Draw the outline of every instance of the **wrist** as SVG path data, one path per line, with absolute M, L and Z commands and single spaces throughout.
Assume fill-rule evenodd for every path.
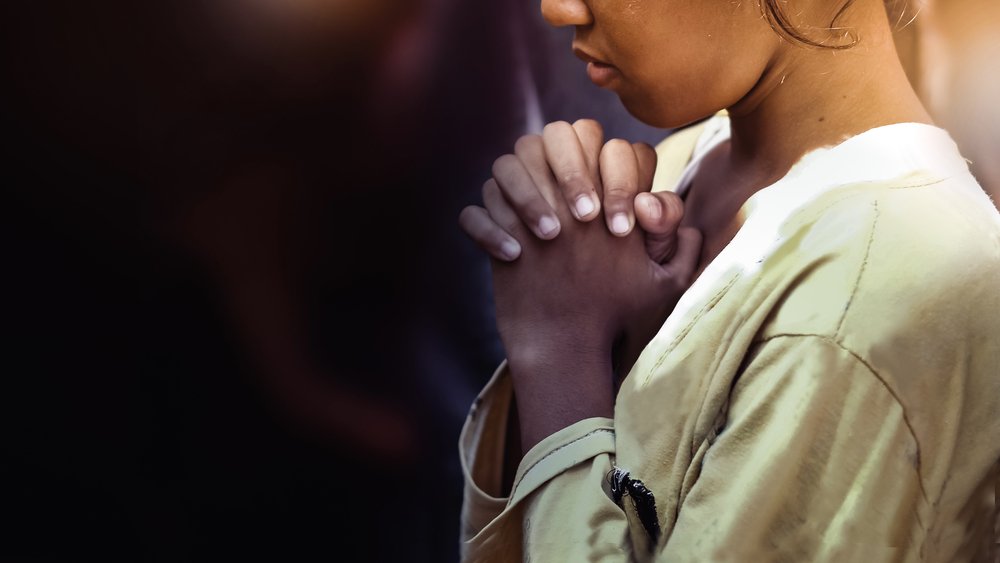
M 597 417 L 612 418 L 614 401 L 614 378 L 610 342 L 607 346 L 584 344 L 565 347 L 533 347 L 507 359 L 518 407 L 518 414 L 523 454 L 548 436 L 582 420 Z
M 544 371 L 554 375 L 564 371 L 577 372 L 573 379 L 585 377 L 594 371 L 593 375 L 597 375 L 597 371 L 588 369 L 583 373 L 579 373 L 580 366 L 599 366 L 613 358 L 613 343 L 583 340 L 575 338 L 571 340 L 541 339 L 511 346 L 505 345 L 506 356 L 511 367 L 521 371 L 533 372 Z
M 578 362 L 598 363 L 612 356 L 614 338 L 608 331 L 596 325 L 591 319 L 583 318 L 544 322 L 532 321 L 523 322 L 517 327 L 501 328 L 501 335 L 508 362 L 511 366 L 521 366 L 529 370 L 544 369 L 548 370 L 561 365 L 572 365 Z

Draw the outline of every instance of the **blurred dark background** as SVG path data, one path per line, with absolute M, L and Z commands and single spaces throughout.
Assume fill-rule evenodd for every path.
M 516 137 L 555 119 L 599 117 L 612 135 L 655 142 L 665 135 L 632 121 L 612 95 L 595 89 L 568 50 L 572 32 L 547 29 L 534 0 L 278 0 L 45 2 L 6 3 L 3 12 L 3 230 L 3 435 L 0 560 L 9 561 L 211 561 L 226 560 L 447 562 L 456 560 L 461 485 L 456 443 L 467 408 L 502 356 L 491 318 L 487 262 L 456 228 L 459 209 L 476 201 L 493 159 L 510 150 Z
M 3 387 L 0 393 L 2 424 L 0 561 L 216 561 L 223 560 L 455 562 L 461 483 L 455 443 L 468 406 L 503 355 L 493 325 L 487 262 L 456 228 L 459 209 L 476 201 L 493 159 L 512 148 L 515 138 L 556 119 L 598 118 L 609 135 L 656 143 L 667 134 L 635 123 L 612 94 L 594 88 L 569 50 L 572 30 L 550 30 L 540 19 L 537 0 L 105 0 L 94 2 L 42 0 L 4 4 L 0 126 L 3 133 Z M 988 72 L 1000 19 L 985 13 L 990 0 L 965 0 L 902 29 L 901 44 L 911 75 L 968 154 L 996 194 L 997 84 Z

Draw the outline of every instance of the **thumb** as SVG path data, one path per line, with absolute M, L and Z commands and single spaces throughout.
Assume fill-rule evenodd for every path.
M 647 253 L 651 260 L 661 264 L 670 260 L 676 252 L 678 243 L 677 231 L 684 215 L 684 208 L 683 201 L 674 192 L 644 192 L 637 194 L 635 201 L 635 213 L 638 224 L 646 234 L 645 242 Z

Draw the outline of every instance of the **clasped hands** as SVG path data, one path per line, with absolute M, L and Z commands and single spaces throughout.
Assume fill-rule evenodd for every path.
M 470 206 L 461 211 L 460 226 L 491 256 L 498 329 L 507 354 L 521 418 L 521 435 L 526 449 L 554 431 L 585 418 L 612 415 L 616 383 L 625 375 L 693 279 L 701 249 L 701 235 L 697 230 L 680 226 L 684 214 L 683 201 L 671 192 L 650 193 L 657 156 L 651 146 L 614 140 L 604 143 L 601 125 L 590 119 L 574 123 L 558 122 L 547 125 L 542 134 L 519 138 L 513 152 L 495 160 L 492 178 L 483 185 L 484 207 Z

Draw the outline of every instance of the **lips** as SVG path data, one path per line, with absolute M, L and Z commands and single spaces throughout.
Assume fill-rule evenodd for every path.
M 589 78 L 599 87 L 606 87 L 620 77 L 620 72 L 617 68 L 589 53 L 586 49 L 579 45 L 573 44 L 573 51 L 576 56 L 587 63 L 587 73 Z
M 600 87 L 607 87 L 620 75 L 617 69 L 612 66 L 600 63 L 590 62 L 587 66 L 587 73 L 589 78 L 596 85 Z

